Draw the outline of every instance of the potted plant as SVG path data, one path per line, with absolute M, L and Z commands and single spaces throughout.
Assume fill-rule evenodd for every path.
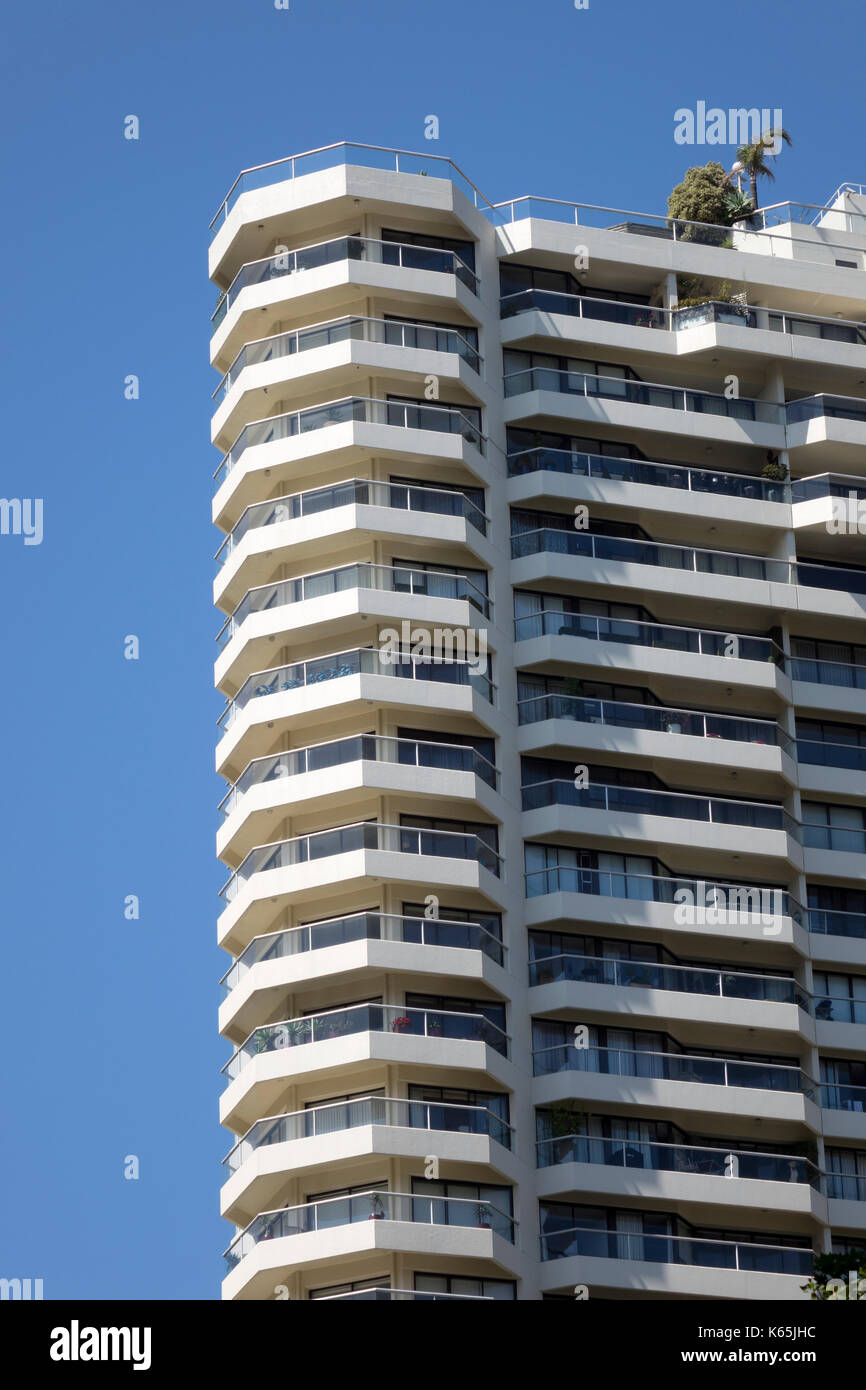
M 392 1025 L 392 1031 L 396 1033 L 402 1033 L 409 1029 L 411 1021 L 408 1015 L 402 1015 L 394 1018 Z
M 773 483 L 785 484 L 789 477 L 787 467 L 778 461 L 778 456 L 771 450 L 768 454 L 768 459 L 762 469 L 761 475 L 763 479 Z M 780 500 L 782 493 L 780 488 L 769 487 L 767 491 L 767 500 L 774 501 Z
M 371 1203 L 370 1219 L 384 1219 L 385 1213 L 385 1209 L 380 1195 L 377 1193 L 373 1195 Z
M 479 1228 L 491 1229 L 490 1214 L 488 1204 L 484 1202 L 479 1202 L 477 1206 L 477 1224 Z

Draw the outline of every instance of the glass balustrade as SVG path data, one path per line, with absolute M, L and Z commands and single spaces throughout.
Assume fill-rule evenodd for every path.
M 485 1107 L 434 1102 L 401 1100 L 377 1095 L 311 1107 L 301 1111 L 257 1121 L 222 1161 L 232 1175 L 256 1151 L 265 1146 L 322 1137 L 364 1126 L 381 1126 L 488 1136 L 508 1149 L 512 1147 L 512 1128 Z
M 476 425 L 459 407 L 430 405 L 362 397 L 351 397 L 252 422 L 244 427 L 214 473 L 215 484 L 218 488 L 235 467 L 246 449 L 290 439 L 306 433 L 341 424 L 360 423 L 459 435 L 483 454 L 485 447 L 484 438 Z
M 866 746 L 850 745 L 798 739 L 796 745 L 798 761 L 804 764 L 840 768 L 861 771 L 866 771 Z
M 441 770 L 468 772 L 480 778 L 495 789 L 498 785 L 498 772 L 488 758 L 469 745 L 428 742 L 374 735 L 357 735 L 325 743 L 301 748 L 252 760 L 218 806 L 224 817 L 228 816 L 237 808 L 246 793 L 253 787 L 266 783 L 360 761 L 397 764 Z
M 809 908 L 808 915 L 808 925 L 811 932 L 821 934 L 841 936 L 857 939 L 866 939 L 866 914 L 854 912 Z
M 694 389 L 661 385 L 619 377 L 611 377 L 550 367 L 530 367 L 507 374 L 504 379 L 504 389 L 506 398 L 533 391 L 546 391 L 584 397 L 613 399 L 635 404 L 780 426 L 785 424 L 785 408 L 777 403 L 742 397 L 729 398 Z
M 808 1012 L 812 1010 L 809 998 L 791 978 L 767 976 L 638 960 L 594 957 L 569 952 L 529 961 L 529 984 L 534 986 L 564 981 L 691 993 L 707 996 L 796 1004 Z
M 679 1145 L 634 1139 L 611 1139 L 574 1134 L 541 1139 L 537 1144 L 537 1167 L 545 1167 L 566 1163 L 586 1163 L 650 1171 L 691 1173 L 718 1177 L 803 1184 L 821 1190 L 821 1174 L 809 1160 L 798 1156 L 689 1145 Z
M 820 1100 L 823 1108 L 858 1113 L 866 1112 L 866 1087 L 837 1083 L 823 1083 L 820 1088 Z
M 717 921 L 731 920 L 743 924 L 752 919 L 767 919 L 768 926 L 774 917 L 788 916 L 802 925 L 805 919 L 804 909 L 791 894 L 780 889 L 707 880 L 604 870 L 562 864 L 527 872 L 525 876 L 525 896 L 529 898 L 560 892 L 578 893 L 651 902 L 697 904 L 696 910 L 709 909 L 717 913 Z
M 541 1236 L 541 1259 L 545 1261 L 562 1258 L 587 1257 L 633 1260 L 648 1262 L 805 1276 L 812 1272 L 814 1256 L 811 1246 L 802 1248 L 668 1235 L 630 1233 L 578 1227 Z
M 866 830 L 812 823 L 803 823 L 803 843 L 806 848 L 811 848 L 858 854 L 866 853 Z
M 369 1032 L 482 1042 L 504 1056 L 508 1055 L 508 1039 L 504 1031 L 482 1014 L 426 1010 L 398 1005 L 362 1004 L 265 1025 L 256 1029 L 226 1063 L 221 1071 L 229 1082 L 235 1080 L 254 1057 L 292 1047 L 315 1044 L 328 1040 Z
M 227 904 L 234 900 L 241 888 L 256 874 L 342 854 L 368 850 L 466 860 L 475 862 L 499 877 L 500 857 L 487 843 L 474 834 L 388 825 L 370 821 L 306 835 L 253 849 L 224 886 L 220 895 Z
M 817 418 L 838 419 L 856 422 L 866 422 L 866 399 L 822 394 L 817 394 L 787 403 L 787 423 L 791 425 L 810 421 Z
M 515 1221 L 491 1202 L 464 1198 L 451 1198 L 395 1193 L 384 1190 L 373 1190 L 368 1193 L 326 1199 L 259 1215 L 236 1239 L 225 1254 L 227 1270 L 231 1271 L 260 1241 L 316 1232 L 378 1218 L 394 1221 L 488 1229 L 513 1244 L 515 1236 Z
M 774 582 L 786 584 L 795 582 L 796 567 L 787 562 L 728 552 L 706 550 L 641 540 L 598 535 L 589 532 L 548 527 L 540 527 L 511 536 L 511 552 L 514 559 L 541 553 L 557 553 L 573 556 L 650 565 L 693 572 Z M 811 577 L 800 581 L 811 583 Z
M 850 664 L 809 658 L 791 657 L 786 659 L 785 666 L 792 680 L 821 684 L 853 689 L 866 690 L 866 664 Z
M 269 526 L 305 518 L 349 506 L 369 505 L 399 511 L 410 511 L 428 514 L 462 517 L 484 536 L 487 532 L 487 518 L 477 505 L 465 494 L 459 491 L 358 479 L 353 479 L 333 486 L 285 496 L 247 507 L 236 525 L 223 542 L 215 558 L 221 568 L 248 532 Z
M 515 618 L 515 640 L 520 641 L 549 636 L 571 636 L 594 640 L 668 649 L 674 651 L 760 662 L 781 665 L 784 659 L 783 652 L 771 639 L 627 619 L 602 618 L 591 615 L 551 609 Z
M 380 940 L 461 949 L 478 950 L 498 964 L 504 964 L 505 948 L 500 940 L 479 923 L 441 918 L 431 919 L 367 912 L 360 912 L 256 937 L 220 981 L 227 992 L 233 990 L 257 964 L 362 940 Z
M 508 476 L 518 476 L 538 471 L 546 471 L 592 478 L 674 488 L 689 491 L 764 501 L 783 502 L 790 500 L 789 485 L 746 474 L 726 473 L 633 458 L 623 458 L 577 452 L 569 450 L 540 447 L 508 454 Z
M 461 574 L 359 562 L 250 589 L 232 614 L 227 618 L 216 639 L 221 648 L 225 647 L 247 618 L 253 614 L 356 589 L 372 590 L 466 601 L 486 618 L 490 618 L 491 606 L 487 597 L 467 575 Z
M 567 779 L 550 779 L 525 785 L 522 789 L 522 810 L 527 811 L 553 805 L 567 805 L 611 812 L 649 814 L 709 823 L 777 830 L 784 830 L 795 839 L 800 839 L 800 828 L 781 806 L 770 803 L 738 801 L 721 798 L 710 798 L 681 793 L 607 784 L 591 784 L 579 787 Z
M 273 335 L 244 345 L 213 394 L 214 399 L 225 397 L 245 367 L 261 364 L 319 348 L 349 341 L 365 341 L 403 348 L 454 354 L 462 358 L 478 374 L 481 362 L 478 352 L 457 327 L 408 322 L 392 319 L 379 319 L 362 316 L 348 316 L 288 332 Z
M 780 726 L 770 721 L 712 714 L 648 705 L 590 699 L 558 693 L 525 698 L 518 702 L 518 717 L 520 725 L 551 719 L 569 719 L 579 722 L 660 732 L 777 746 L 789 751 L 792 741 Z
M 662 1080 L 803 1094 L 811 1098 L 815 1092 L 814 1085 L 798 1067 L 705 1056 L 595 1047 L 579 1048 L 572 1041 L 533 1051 L 533 1075 L 540 1076 L 572 1071 L 657 1080 Z
M 466 686 L 476 691 L 492 704 L 495 697 L 495 686 L 484 672 L 478 672 L 475 663 L 463 661 L 448 661 L 414 655 L 407 652 L 398 654 L 398 660 L 389 660 L 376 648 L 360 648 L 254 673 L 249 677 L 221 715 L 217 725 L 227 731 L 251 700 L 357 675 L 371 675 Z

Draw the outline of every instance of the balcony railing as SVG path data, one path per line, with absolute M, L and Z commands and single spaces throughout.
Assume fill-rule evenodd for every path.
M 236 809 L 248 790 L 263 783 L 363 761 L 407 765 L 422 768 L 467 772 L 479 777 L 494 789 L 498 789 L 498 772 L 489 759 L 469 745 L 430 742 L 369 734 L 353 736 L 253 759 L 219 804 L 219 809 L 226 818 Z
M 214 332 L 244 288 L 343 261 L 361 261 L 393 265 L 454 275 L 464 283 L 473 294 L 477 294 L 477 277 L 454 251 L 353 236 L 346 236 L 280 253 L 243 265 L 219 300 L 212 316 L 212 329 Z
M 604 618 L 552 609 L 546 609 L 540 612 L 515 618 L 515 640 L 520 641 L 549 636 L 569 636 L 593 640 L 666 649 L 675 651 L 781 665 L 784 658 L 782 651 L 772 639 L 628 619 Z
M 532 530 L 523 531 L 511 536 L 511 554 L 516 559 L 540 553 L 565 554 L 571 556 L 657 566 L 664 568 L 785 584 L 795 582 L 795 567 L 788 562 L 725 551 L 708 550 L 656 542 L 599 535 L 592 532 L 543 527 Z
M 228 905 L 235 898 L 243 885 L 255 874 L 349 853 L 366 850 L 467 860 L 476 862 L 496 876 L 500 876 L 500 857 L 487 843 L 474 834 L 390 825 L 369 821 L 313 833 L 255 848 L 246 857 L 221 890 L 220 895 Z
M 739 826 L 784 831 L 797 841 L 801 838 L 800 825 L 778 804 L 699 796 L 685 793 L 599 783 L 576 787 L 573 781 L 562 778 L 552 778 L 524 785 L 521 790 L 522 810 L 527 811 L 554 805 L 566 805 L 610 812 L 661 816 L 720 825 Z
M 820 1021 L 866 1024 L 866 999 L 859 999 L 848 996 L 834 996 L 819 994 L 814 995 L 815 1005 L 815 1016 Z
M 541 1261 L 580 1256 L 628 1260 L 805 1276 L 812 1272 L 814 1256 L 812 1248 L 801 1248 L 701 1238 L 619 1232 L 577 1227 L 541 1236 Z
M 810 658 L 791 657 L 786 659 L 785 666 L 792 680 L 829 685 L 844 688 L 866 690 L 866 664 L 850 664 Z
M 299 436 L 306 433 L 341 424 L 360 423 L 460 435 L 481 453 L 485 450 L 484 438 L 474 423 L 459 407 L 430 405 L 363 397 L 349 397 L 249 423 L 243 428 L 213 475 L 217 489 L 228 477 L 246 449 Z
M 510 397 L 534 391 L 546 391 L 590 398 L 616 399 L 634 404 L 739 420 L 783 426 L 786 419 L 784 407 L 776 403 L 743 397 L 729 398 L 704 391 L 547 367 L 530 367 L 504 375 L 504 396 Z
M 866 914 L 846 911 L 812 908 L 808 909 L 808 927 L 812 933 L 847 937 L 855 939 L 866 939 Z
M 633 326 L 669 330 L 671 326 L 671 310 L 662 308 L 528 287 L 500 298 L 500 316 L 503 320 L 530 310 L 538 309 L 549 313 L 581 318 L 594 319 Z
M 804 764 L 831 767 L 862 771 L 866 771 L 866 746 L 838 744 L 798 738 L 796 744 L 798 762 Z
M 246 680 L 234 699 L 229 701 L 218 722 L 223 731 L 229 729 L 240 713 L 252 699 L 303 688 L 355 675 L 373 675 L 468 686 L 483 696 L 490 704 L 494 703 L 496 688 L 485 673 L 478 673 L 473 662 L 441 660 L 413 654 L 408 651 L 400 652 L 398 660 L 391 661 L 377 648 L 359 648 L 254 673 Z
M 245 367 L 296 355 L 303 352 L 348 341 L 363 341 L 409 349 L 455 354 L 465 360 L 476 374 L 480 372 L 481 359 L 477 351 L 467 340 L 457 327 L 443 326 L 361 316 L 345 316 L 299 329 L 274 335 L 247 343 L 241 349 L 212 395 L 212 399 L 223 398 L 234 384 Z
M 866 594 L 866 568 L 851 568 L 818 564 L 810 561 L 801 561 L 793 566 L 794 582 L 801 586 L 814 588 L 846 591 L 853 594 Z
M 564 981 L 689 993 L 706 996 L 796 1004 L 806 1012 L 811 1012 L 810 999 L 791 978 L 732 972 L 710 968 L 700 968 L 637 960 L 587 956 L 573 951 L 557 954 L 529 962 L 529 985 L 535 986 Z
M 386 1287 L 358 1290 L 345 1293 L 326 1296 L 315 1301 L 343 1301 L 347 1302 L 378 1301 L 493 1301 L 493 1295 L 464 1295 L 434 1292 L 427 1292 Z
M 825 473 L 794 481 L 792 485 L 792 499 L 795 503 L 810 500 L 821 499 L 830 497 L 848 500 L 852 494 L 859 500 L 866 497 L 866 486 L 862 478 L 852 475 Z
M 534 1050 L 533 1055 L 533 1076 L 541 1076 L 573 1071 L 710 1085 L 802 1094 L 811 1098 L 815 1093 L 814 1083 L 798 1067 L 694 1055 L 593 1047 L 579 1048 L 572 1042 Z
M 853 1201 L 866 1201 L 866 1176 L 828 1172 L 825 1179 L 826 1183 L 826 1195 L 831 1199 Z
M 265 1146 L 330 1135 L 360 1127 L 378 1126 L 481 1135 L 487 1135 L 508 1149 L 512 1147 L 512 1128 L 486 1107 L 388 1098 L 384 1096 L 374 1095 L 314 1106 L 307 1109 L 257 1121 L 235 1145 L 223 1161 L 232 1175 L 258 1149 Z
M 219 567 L 223 565 L 247 533 L 260 528 L 309 517 L 349 506 L 368 505 L 396 510 L 462 517 L 483 535 L 487 534 L 487 517 L 465 493 L 456 491 L 360 479 L 352 479 L 332 486 L 289 495 L 248 506 L 231 532 L 225 539 L 215 557 Z
M 645 730 L 696 737 L 778 746 L 789 752 L 793 742 L 777 723 L 767 720 L 746 718 L 632 703 L 590 699 L 558 693 L 523 698 L 518 701 L 519 724 L 528 724 L 550 719 L 569 719 L 577 722 Z M 866 748 L 859 750 L 866 755 Z
M 422 595 L 429 597 L 466 601 L 486 618 L 490 618 L 491 604 L 487 597 L 467 575 L 456 572 L 448 573 L 407 567 L 358 562 L 257 587 L 248 591 L 218 633 L 216 640 L 221 649 L 225 647 L 250 615 L 354 589 Z
M 787 916 L 802 924 L 805 919 L 804 909 L 791 894 L 779 889 L 709 880 L 631 873 L 615 873 L 611 871 L 565 865 L 555 865 L 525 873 L 525 896 L 529 898 L 560 892 L 577 893 L 652 902 L 695 904 L 697 913 L 708 908 L 713 911 L 718 923 L 744 924 L 753 919 L 767 919 L 768 926 L 774 917 Z
M 806 1184 L 818 1190 L 822 1187 L 820 1171 L 809 1160 L 797 1156 L 690 1145 L 679 1145 L 634 1139 L 607 1139 L 574 1134 L 539 1140 L 537 1144 L 537 1167 L 546 1167 L 566 1163 L 586 1163 L 652 1171 L 691 1173 L 729 1178 Z
M 866 1113 L 866 1086 L 862 1086 L 834 1083 L 823 1083 L 820 1088 L 820 1102 L 823 1108 L 828 1109 L 858 1113 Z
M 260 1241 L 326 1230 L 376 1218 L 405 1222 L 490 1229 L 505 1240 L 514 1243 L 516 1222 L 491 1202 L 464 1198 L 448 1198 L 374 1190 L 367 1193 L 326 1199 L 258 1215 L 224 1252 L 227 1268 L 230 1272 Z
M 667 487 L 709 494 L 775 502 L 790 502 L 790 490 L 788 485 L 748 474 L 720 472 L 667 463 L 584 453 L 569 450 L 538 447 L 508 455 L 508 474 L 513 477 L 540 470 L 592 478 Z
M 483 1014 L 448 1011 L 433 1011 L 397 1005 L 362 1004 L 309 1015 L 259 1027 L 253 1031 L 222 1068 L 222 1073 L 230 1083 L 237 1078 L 249 1062 L 256 1056 L 297 1046 L 313 1045 L 327 1040 L 370 1032 L 455 1040 L 483 1042 L 503 1056 L 507 1056 L 509 1040 L 505 1032 Z
M 866 399 L 821 393 L 789 402 L 787 406 L 787 423 L 791 425 L 819 418 L 833 418 L 866 423 Z
M 803 833 L 803 843 L 806 848 L 820 849 L 859 854 L 866 852 L 866 829 L 851 829 L 844 827 L 804 822 L 802 829 Z
M 342 165 L 354 165 L 406 174 L 427 175 L 448 180 L 455 184 L 474 206 L 481 210 L 494 211 L 492 205 L 450 158 L 425 152 L 421 153 L 357 142 L 338 142 L 243 170 L 237 177 L 210 224 L 211 230 L 223 222 L 242 193 Z
M 504 962 L 506 949 L 503 943 L 479 923 L 441 918 L 430 919 L 373 912 L 361 912 L 342 917 L 320 921 L 256 937 L 222 978 L 221 983 L 227 992 L 231 992 L 257 964 L 362 940 L 381 940 L 454 949 L 478 950 L 501 966 Z

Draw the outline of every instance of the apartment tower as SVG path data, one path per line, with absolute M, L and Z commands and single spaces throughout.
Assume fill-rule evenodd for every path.
M 210 352 L 216 372 L 214 522 L 223 534 L 214 596 L 222 615 L 215 681 L 225 700 L 215 760 L 225 783 L 217 851 L 227 870 L 217 935 L 229 958 L 219 1019 L 232 1055 L 224 1069 L 220 1114 L 233 1146 L 224 1163 L 225 1299 L 802 1299 L 815 1254 L 866 1246 L 866 555 L 866 193 L 846 184 L 821 209 L 778 205 L 726 229 L 531 197 L 492 206 L 449 159 L 343 144 L 244 172 L 213 222 L 209 272 L 219 291 Z

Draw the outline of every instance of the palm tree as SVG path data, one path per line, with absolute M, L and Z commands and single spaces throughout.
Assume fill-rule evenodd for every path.
M 791 147 L 792 141 L 788 132 L 783 129 L 766 131 L 757 141 L 743 146 L 737 152 L 737 159 L 743 166 L 743 170 L 748 176 L 753 210 L 757 210 L 758 204 L 757 182 L 759 177 L 764 177 L 774 182 L 776 176 L 766 161 L 767 152 L 777 147 L 780 139 Z M 772 157 L 774 161 L 778 154 L 773 153 Z

